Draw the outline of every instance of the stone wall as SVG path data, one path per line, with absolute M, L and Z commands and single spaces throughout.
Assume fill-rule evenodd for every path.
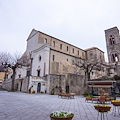
M 54 92 L 54 94 L 58 94 L 58 93 L 62 88 L 62 91 L 66 89 L 64 89 L 65 87 L 65 75 L 50 75 L 49 82 L 50 80 L 49 89 L 49 94 L 51 94 L 52 89 Z
M 103 88 L 104 92 L 105 93 L 109 93 L 107 94 L 111 95 L 111 88 Z M 93 88 L 94 94 L 100 94 L 100 90 L 98 90 L 102 88 L 97 88 L 95 87 Z M 92 87 L 89 87 L 88 89 L 89 90 L 87 91 L 92 93 Z
M 3 81 L 2 87 L 7 90 L 11 90 L 12 84 L 12 79 L 7 80 Z M 18 86 L 19 80 L 15 80 L 14 86 L 14 90 L 18 91 L 16 90 L 18 90 Z
M 120 76 L 120 65 L 117 65 L 117 75 Z
M 21 91 L 24 92 L 28 92 L 28 77 L 25 77 L 21 79 L 16 80 L 19 82 L 18 85 L 18 90 L 19 92 L 21 87 Z M 22 82 L 23 83 L 21 83 L 21 82 Z M 17 84 L 16 83 L 16 85 L 17 85 Z M 22 84 L 22 87 L 21 85 Z
M 76 93 L 74 94 L 79 95 L 83 94 L 86 89 L 86 86 L 84 86 L 84 82 L 85 78 L 83 75 L 69 74 L 67 75 L 66 86 L 69 86 L 69 92 L 72 93 Z
M 51 91 L 54 91 L 54 94 L 58 94 L 59 91 L 65 92 L 66 94 L 66 92 L 71 93 L 75 93 L 76 95 L 80 95 L 84 93 L 84 90 L 85 92 L 87 88 L 86 87 L 85 85 L 84 87 L 84 80 L 85 80 L 84 76 L 80 75 L 72 74 L 69 74 L 65 75 L 50 75 L 50 80 L 49 78 L 50 82 L 50 85 L 49 90 L 51 95 Z

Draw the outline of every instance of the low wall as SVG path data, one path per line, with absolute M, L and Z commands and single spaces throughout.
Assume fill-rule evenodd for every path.
M 9 79 L 4 81 L 3 80 L 2 87 L 7 90 L 11 90 L 12 86 L 12 79 Z M 19 80 L 15 80 L 14 86 L 14 90 L 18 91 L 16 90 L 18 90 L 18 86 Z
M 77 95 L 81 95 L 86 91 L 87 87 L 88 86 L 84 86 L 84 82 L 85 78 L 83 75 L 69 74 L 65 75 L 67 76 L 63 75 L 50 75 L 49 80 L 50 81 L 49 88 L 50 93 L 49 91 L 49 93 L 50 95 L 53 90 L 54 92 L 54 94 L 58 94 L 58 92 L 62 90 L 62 92 L 75 93 Z

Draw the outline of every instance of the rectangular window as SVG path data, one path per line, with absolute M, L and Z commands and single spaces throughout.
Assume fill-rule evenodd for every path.
M 53 40 L 53 47 L 55 47 L 55 42 Z
M 27 71 L 27 76 L 30 76 L 30 70 Z
M 74 50 L 73 48 L 73 52 L 74 54 Z
M 37 76 L 40 77 L 40 70 L 37 71 Z
M 68 50 L 68 45 L 67 47 L 67 52 Z
M 62 44 L 60 44 L 60 49 L 62 49 Z
M 82 57 L 84 57 L 84 53 L 82 51 Z
M 53 55 L 53 62 L 55 59 L 55 55 Z
M 21 74 L 17 75 L 20 77 L 18 78 L 21 78 Z
M 78 54 L 79 56 L 79 52 L 78 50 Z

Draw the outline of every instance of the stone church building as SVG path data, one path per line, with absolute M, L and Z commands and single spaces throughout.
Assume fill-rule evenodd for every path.
M 101 69 L 98 70 L 89 68 L 90 78 L 91 79 L 95 79 L 99 78 L 103 76 L 112 76 L 116 74 L 120 75 L 120 71 L 117 70 L 120 68 L 120 61 L 119 63 L 120 55 L 120 39 L 119 30 L 115 27 L 107 30 L 105 30 L 106 44 L 108 55 L 109 63 L 106 63 L 104 57 L 104 52 L 98 48 L 94 47 L 84 50 L 61 40 L 41 32 L 34 29 L 33 29 L 28 37 L 26 50 L 23 56 L 25 55 L 29 57 L 31 65 L 27 69 L 26 67 L 18 68 L 16 69 L 16 73 L 15 88 L 19 91 L 28 92 L 28 90 L 32 85 L 31 91 L 35 90 L 35 93 L 46 93 L 51 94 L 51 91 L 54 91 L 54 94 L 57 94 L 59 90 L 66 92 L 66 93 L 70 93 L 72 92 L 78 94 L 83 94 L 87 89 L 86 71 L 83 67 L 81 68 L 76 66 L 77 61 L 80 61 L 81 63 L 85 63 L 85 61 L 93 63 L 96 61 L 100 63 L 101 63 Z M 117 68 L 116 73 L 115 71 L 115 67 Z M 114 66 L 111 69 L 110 66 Z M 5 84 L 10 84 L 10 82 L 8 83 Z

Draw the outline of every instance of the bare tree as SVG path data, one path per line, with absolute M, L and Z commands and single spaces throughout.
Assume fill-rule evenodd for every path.
M 96 70 L 100 71 L 101 70 L 101 66 L 102 64 L 100 60 L 101 59 L 88 60 L 84 60 L 86 59 L 78 58 L 80 59 L 76 59 L 74 65 L 79 68 L 79 69 L 84 71 L 85 75 L 85 78 L 84 85 L 86 85 L 86 80 L 90 80 L 90 73 L 93 71 L 91 70 Z
M 16 68 L 21 68 L 22 66 L 26 67 L 30 66 L 30 61 L 28 56 L 24 53 L 22 57 L 20 58 L 21 55 L 18 53 L 17 52 L 13 55 L 7 52 L 0 52 L 0 66 L 3 67 L 7 72 L 8 69 L 12 69 L 13 73 L 12 78 L 12 83 L 11 90 L 14 90 L 14 84 L 16 72 Z

